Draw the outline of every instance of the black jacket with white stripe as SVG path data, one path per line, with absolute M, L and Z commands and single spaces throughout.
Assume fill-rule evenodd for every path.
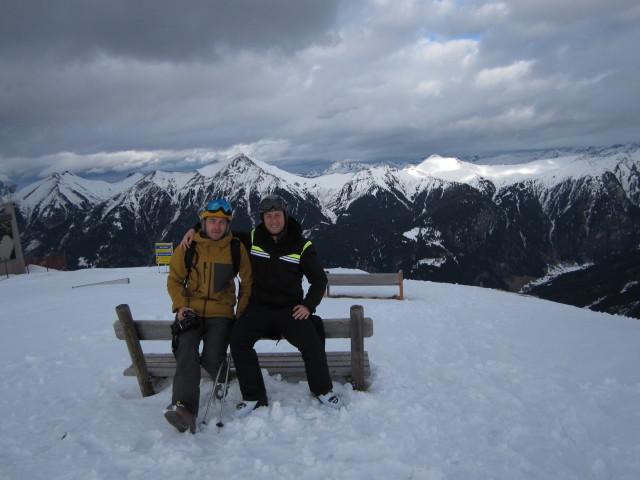
M 302 235 L 302 228 L 295 219 L 288 217 L 284 232 L 275 241 L 262 222 L 251 232 L 234 232 L 243 242 L 249 251 L 253 273 L 252 295 L 249 302 L 275 308 L 293 307 L 299 304 L 305 305 L 313 314 L 323 298 L 327 283 L 327 278 L 318 258 L 316 250 L 311 242 Z M 303 275 L 309 283 L 309 290 L 304 294 L 302 283 Z

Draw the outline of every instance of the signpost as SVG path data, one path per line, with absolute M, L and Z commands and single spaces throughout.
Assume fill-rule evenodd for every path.
M 173 243 L 155 243 L 156 257 L 156 262 L 160 272 L 160 265 L 168 266 L 171 260 L 173 252 Z M 169 272 L 166 269 L 165 272 Z

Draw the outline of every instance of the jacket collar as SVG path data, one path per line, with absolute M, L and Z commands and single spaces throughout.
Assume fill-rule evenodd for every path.
M 218 246 L 223 247 L 229 244 L 232 236 L 229 232 L 219 240 L 214 240 L 207 237 L 203 237 L 200 231 L 194 236 L 193 241 L 202 244 L 213 244 Z

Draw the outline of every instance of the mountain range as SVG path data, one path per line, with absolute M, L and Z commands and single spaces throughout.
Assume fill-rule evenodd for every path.
M 213 198 L 226 198 L 234 207 L 233 229 L 248 230 L 258 221 L 257 204 L 264 194 L 279 194 L 290 204 L 290 211 L 313 240 L 326 267 L 358 268 L 368 272 L 403 271 L 405 278 L 464 284 L 526 293 L 597 310 L 640 318 L 640 143 L 601 148 L 547 151 L 529 159 L 501 157 L 485 164 L 482 158 L 455 159 L 434 155 L 417 164 L 401 168 L 389 165 L 337 164 L 315 176 L 296 175 L 243 155 L 189 172 L 156 172 L 132 175 L 117 184 L 84 179 L 69 172 L 55 173 L 16 192 L 15 200 L 25 255 L 41 257 L 65 252 L 69 269 L 88 267 L 129 267 L 155 264 L 155 242 L 179 242 L 186 230 L 197 221 L 200 207 Z

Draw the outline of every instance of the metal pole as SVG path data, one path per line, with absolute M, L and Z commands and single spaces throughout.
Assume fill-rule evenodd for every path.
M 215 380 L 213 382 L 213 386 L 208 400 L 207 405 L 202 422 L 200 423 L 203 425 L 207 425 L 206 420 L 209 408 L 213 398 L 216 386 L 218 383 L 224 362 L 222 362 L 219 367 Z
M 227 391 L 228 387 L 228 383 L 230 370 L 231 356 L 230 351 L 227 356 L 227 367 L 225 381 L 223 388 L 223 397 L 221 402 L 221 406 L 219 416 L 219 420 L 216 425 L 219 429 L 225 426 L 222 421 L 222 417 L 224 406 L 226 402 Z

